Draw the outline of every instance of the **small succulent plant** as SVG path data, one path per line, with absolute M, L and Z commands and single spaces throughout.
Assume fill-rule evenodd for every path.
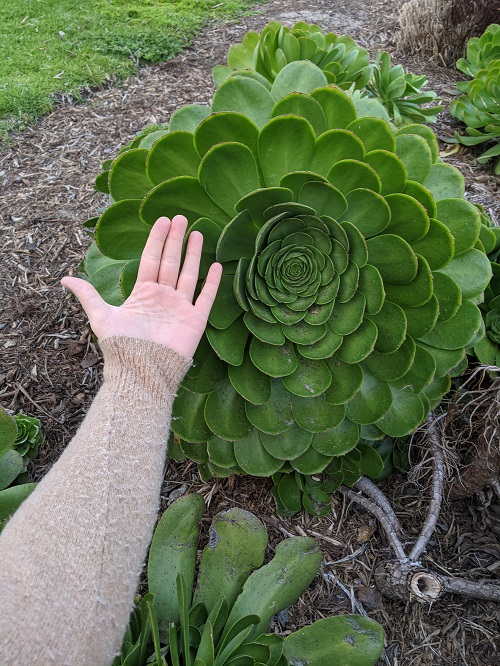
M 307 537 L 289 538 L 277 545 L 273 559 L 263 566 L 268 535 L 260 520 L 250 513 L 236 508 L 218 514 L 212 522 L 208 543 L 202 552 L 196 584 L 198 525 L 204 511 L 204 500 L 198 495 L 189 495 L 175 501 L 162 516 L 154 535 L 148 558 L 148 591 L 132 615 L 120 655 L 115 659 L 114 666 L 153 664 L 157 666 L 284 666 L 295 664 L 325 666 L 336 663 L 346 666 L 372 666 L 377 661 L 383 646 L 383 633 L 379 624 L 363 616 L 349 615 L 323 619 L 283 638 L 275 633 L 267 633 L 272 616 L 294 603 L 310 584 L 319 570 L 321 554 L 315 542 Z
M 483 227 L 479 210 L 464 199 L 464 179 L 456 169 L 439 161 L 435 135 L 424 125 L 411 125 L 395 131 L 381 118 L 359 117 L 348 94 L 329 84 L 324 73 L 311 62 L 288 63 L 270 85 L 242 70 L 221 83 L 210 107 L 192 105 L 177 110 L 167 133 L 149 147 L 140 145 L 121 154 L 100 179 L 115 202 L 101 215 L 84 265 L 89 279 L 109 303 L 121 304 L 133 288 L 142 250 L 152 224 L 161 215 L 184 214 L 205 237 L 200 280 L 215 259 L 223 263 L 224 276 L 202 341 L 174 404 L 172 456 L 184 455 L 196 461 L 204 478 L 242 473 L 278 477 L 284 505 L 293 480 L 325 472 L 337 482 L 353 482 L 363 473 L 377 478 L 384 467 L 375 442 L 412 433 L 450 388 L 451 378 L 466 367 L 465 350 L 483 335 L 481 313 L 477 305 L 491 278 L 491 265 L 479 240 Z
M 500 25 L 496 24 L 491 24 L 486 30 L 481 37 L 474 37 L 469 40 L 467 46 L 466 59 L 460 58 L 456 63 L 456 67 L 463 73 L 471 79 L 475 78 L 478 72 L 489 67 L 492 62 L 500 60 Z
M 228 52 L 228 66 L 219 65 L 214 68 L 212 74 L 216 85 L 220 85 L 233 71 L 246 69 L 255 71 L 272 84 L 280 72 L 288 63 L 300 60 L 308 60 L 318 66 L 324 73 L 329 83 L 333 83 L 345 89 L 353 86 L 357 89 L 364 87 L 370 78 L 371 72 L 368 52 L 349 37 L 330 33 L 324 34 L 319 26 L 298 21 L 290 30 L 276 21 L 271 21 L 260 34 L 254 31 L 247 33 L 240 44 L 231 45 Z
M 454 139 L 446 139 L 450 143 L 460 143 L 467 146 L 477 145 L 483 143 L 492 143 L 492 146 L 478 157 L 478 162 L 483 165 L 496 156 L 494 171 L 500 175 L 500 25 L 492 24 L 480 38 L 473 38 L 468 42 L 467 53 L 469 60 L 459 59 L 456 64 L 457 68 L 468 76 L 473 77 L 473 81 L 462 81 L 457 83 L 457 88 L 464 94 L 450 103 L 450 113 L 466 125 L 467 137 L 455 132 Z
M 41 439 L 40 425 L 39 421 L 21 414 L 12 417 L 0 406 L 0 532 L 10 516 L 33 489 L 36 484 L 30 483 L 23 483 L 10 487 L 24 473 L 31 454 L 36 455 Z
M 401 65 L 391 66 L 390 57 L 387 52 L 378 52 L 374 63 L 372 76 L 366 87 L 368 94 L 381 102 L 388 112 L 389 116 L 397 127 L 413 123 L 432 123 L 436 121 L 437 115 L 444 107 L 440 106 L 427 106 L 439 99 L 435 91 L 422 91 L 429 81 L 425 75 L 416 76 L 410 73 L 406 73 Z

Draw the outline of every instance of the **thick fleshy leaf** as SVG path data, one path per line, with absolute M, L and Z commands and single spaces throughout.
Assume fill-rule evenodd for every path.
M 317 452 L 311 445 L 306 452 L 292 461 L 290 463 L 294 470 L 295 470 L 302 474 L 309 475 L 318 474 L 324 470 L 332 460 L 332 456 L 326 456 Z
M 218 89 L 215 94 L 212 101 L 212 112 L 219 112 L 229 111 L 239 113 L 248 117 L 259 129 L 263 127 L 270 118 L 275 101 L 266 87 L 257 81 L 249 78 L 229 78 L 224 81 Z
M 430 223 L 428 231 L 424 237 L 411 243 L 414 252 L 424 257 L 432 270 L 434 271 L 444 266 L 450 262 L 453 257 L 454 251 L 454 239 L 447 227 L 436 219 L 430 219 Z
M 211 199 L 231 217 L 235 214 L 235 206 L 239 200 L 260 187 L 260 181 L 256 162 L 251 150 L 246 146 L 240 143 L 223 143 L 211 148 L 205 155 L 201 163 L 198 176 L 200 184 L 204 187 Z
M 258 431 L 254 430 L 250 435 L 234 443 L 234 447 L 235 457 L 239 465 L 244 472 L 249 475 L 266 477 L 271 476 L 277 472 L 283 466 L 284 461 L 275 458 L 269 454 L 261 443 Z
M 257 614 L 262 619 L 255 632 L 257 635 L 267 630 L 272 615 L 294 603 L 315 577 L 321 563 L 321 552 L 312 538 L 305 537 L 294 537 L 282 541 L 277 545 L 274 558 L 267 564 L 251 574 L 244 586 L 230 613 L 225 627 L 231 626 L 241 618 L 246 617 L 251 612 Z
M 196 177 L 200 163 L 200 157 L 194 146 L 193 138 L 193 134 L 183 131 L 178 131 L 169 133 L 155 143 L 149 153 L 147 164 L 147 171 L 149 179 L 156 185 L 174 177 L 183 176 L 187 176 Z M 151 185 L 147 191 L 153 188 Z
M 431 346 L 436 346 L 443 349 L 453 350 L 468 346 L 474 338 L 481 325 L 482 320 L 480 311 L 476 305 L 469 301 L 463 301 L 461 306 L 452 318 L 444 322 L 440 322 L 435 325 L 431 332 L 424 336 L 422 336 L 422 340 Z
M 273 119 L 264 126 L 260 134 L 258 147 L 260 164 L 264 177 L 266 187 L 276 187 L 280 185 L 280 180 L 285 174 L 295 171 L 309 170 L 315 150 L 315 136 L 312 127 L 305 119 L 292 116 L 281 116 Z
M 350 99 L 338 89 L 330 87 L 314 90 L 311 95 L 321 106 L 325 115 L 328 129 L 345 129 L 356 117 L 356 111 L 354 105 Z
M 15 449 L 8 449 L 0 458 L 0 492 L 10 486 L 24 469 L 23 457 Z
M 378 331 L 378 335 L 375 345 L 375 350 L 386 354 L 394 352 L 399 348 L 405 339 L 407 324 L 405 314 L 401 307 L 389 300 L 390 294 L 389 293 L 380 311 L 376 315 L 366 315 L 376 326 Z
M 418 346 L 421 350 L 428 352 L 434 360 L 435 364 L 435 373 L 436 377 L 442 377 L 449 373 L 453 368 L 461 362 L 465 355 L 465 350 L 461 348 L 451 350 L 441 349 L 431 346 L 419 341 Z
M 261 441 L 264 447 L 271 456 L 284 461 L 291 460 L 300 456 L 308 449 L 312 439 L 312 432 L 301 428 L 296 422 L 291 427 L 284 432 L 278 435 L 269 434 L 262 432 L 260 434 Z
M 218 144 L 228 142 L 237 142 L 246 145 L 256 157 L 257 153 L 258 128 L 248 117 L 240 113 L 228 112 L 222 112 L 218 113 L 213 113 L 200 124 L 195 131 L 194 142 L 198 154 L 202 157 L 213 147 Z
M 184 176 L 174 178 L 159 185 L 146 196 L 141 205 L 140 214 L 143 221 L 147 224 L 152 225 L 161 216 L 173 217 L 179 214 L 185 215 L 189 221 L 201 217 L 209 217 L 222 228 L 231 219 L 208 195 L 196 178 Z
M 325 359 L 331 357 L 335 351 L 339 348 L 342 343 L 343 337 L 332 330 L 328 322 L 326 334 L 317 342 L 309 345 L 296 345 L 296 348 L 300 355 L 306 358 L 313 359 Z
M 405 194 L 398 193 L 387 196 L 386 200 L 391 210 L 391 220 L 385 232 L 400 236 L 413 246 L 413 242 L 417 241 L 425 236 L 429 229 L 430 221 L 425 208 L 415 199 Z
M 377 427 L 387 434 L 393 437 L 402 437 L 411 433 L 419 427 L 426 415 L 426 411 L 422 402 L 418 395 L 408 388 L 396 389 L 391 386 L 392 398 L 392 403 L 390 408 L 383 418 L 375 422 Z
M 116 201 L 134 199 L 140 199 L 154 186 L 146 173 L 146 161 L 148 154 L 148 150 L 144 149 L 135 149 L 126 151 L 115 160 L 112 165 L 109 174 L 109 191 L 112 197 Z
M 439 272 L 449 277 L 457 284 L 461 291 L 464 298 L 472 298 L 480 295 L 485 290 L 489 283 L 491 278 L 491 264 L 487 256 L 481 251 L 475 249 L 471 249 L 455 257 L 453 261 L 441 268 Z
M 369 314 L 375 314 L 380 311 L 384 301 L 384 285 L 379 271 L 370 264 L 368 264 L 359 271 L 358 292 L 365 296 L 366 306 L 366 312 Z
M 89 281 L 96 289 L 105 302 L 111 305 L 118 306 L 124 304 L 124 297 L 120 287 L 120 279 L 123 269 L 127 262 L 110 260 L 107 264 L 95 271 L 92 275 Z
M 219 386 L 217 390 L 210 394 L 206 400 L 204 413 L 207 424 L 214 434 L 223 439 L 234 441 L 238 440 L 248 435 L 253 429 L 252 424 L 247 420 L 245 409 L 245 400 L 240 394 L 236 392 L 228 378 Z
M 381 191 L 381 182 L 376 172 L 367 164 L 360 161 L 348 159 L 337 162 L 333 166 L 328 175 L 328 180 L 339 190 L 345 195 L 352 191 L 360 188 L 364 188 L 372 190 L 378 193 Z
M 381 379 L 390 382 L 397 380 L 406 374 L 411 367 L 415 359 L 415 343 L 411 337 L 407 337 L 397 350 L 390 353 L 381 353 L 375 349 L 362 363 L 372 374 Z
M 407 284 L 417 276 L 418 261 L 416 256 L 409 244 L 400 237 L 392 234 L 384 234 L 367 240 L 368 254 L 368 261 L 377 268 L 384 281 L 393 284 Z
M 209 325 L 206 330 L 206 335 L 213 349 L 222 360 L 231 365 L 240 365 L 243 361 L 245 347 L 249 332 L 243 321 L 243 317 L 238 317 L 231 325 L 224 329 L 217 329 Z
M 347 208 L 347 203 L 343 194 L 329 183 L 318 181 L 310 181 L 305 184 L 301 188 L 298 200 L 299 202 L 311 207 L 317 212 L 318 216 L 327 215 L 333 219 L 337 219 L 341 217 Z
M 427 211 L 430 218 L 435 218 L 436 214 L 436 203 L 430 191 L 421 184 L 414 181 L 408 180 L 403 193 L 412 197 L 421 203 Z
M 386 298 L 403 307 L 416 307 L 424 304 L 428 302 L 432 296 L 433 292 L 433 284 L 432 273 L 426 260 L 421 255 L 416 255 L 418 260 L 417 274 L 413 280 L 406 284 L 385 284 Z
M 210 461 L 219 467 L 231 469 L 237 466 L 237 462 L 234 456 L 234 443 L 217 437 L 215 437 L 207 442 L 207 451 Z
M 156 615 L 158 619 L 166 623 L 179 621 L 179 608 L 176 582 L 178 575 L 182 576 L 189 592 L 188 604 L 190 603 L 196 565 L 198 534 L 198 524 L 204 512 L 205 504 L 200 494 L 189 494 L 176 500 L 163 514 L 153 536 L 148 558 L 148 577 L 149 591 L 154 594 Z
M 439 148 L 436 136 L 432 130 L 428 126 L 421 124 L 411 124 L 400 128 L 395 132 L 396 136 L 411 134 L 416 134 L 423 138 L 427 143 L 430 149 L 433 162 L 437 161 L 439 154 Z
M 403 191 L 406 185 L 407 178 L 405 166 L 398 157 L 393 153 L 386 150 L 374 150 L 366 154 L 365 161 L 377 172 L 382 184 L 381 194 L 385 195 L 391 193 Z
M 357 227 L 366 239 L 381 233 L 389 224 L 391 217 L 391 211 L 384 197 L 372 190 L 361 188 L 350 191 L 346 196 L 346 199 L 348 207 L 341 219 L 346 219 Z
M 431 171 L 433 161 L 431 151 L 426 141 L 422 138 L 414 134 L 409 135 L 400 135 L 396 137 L 396 154 L 404 164 L 407 172 L 408 179 L 425 185 L 429 189 L 431 189 L 426 183 Z
M 365 158 L 365 150 L 362 141 L 352 132 L 345 130 L 329 130 L 318 137 L 316 144 L 316 150 L 311 165 L 311 170 L 326 177 L 335 163 L 345 159 L 353 159 L 361 161 Z
M 311 125 L 318 136 L 326 131 L 326 119 L 323 111 L 318 102 L 309 96 L 299 93 L 292 93 L 279 100 L 273 109 L 272 113 L 272 117 L 276 117 L 282 115 L 295 115 L 305 118 Z
M 186 237 L 193 231 L 199 231 L 203 236 L 203 250 L 200 262 L 199 277 L 201 279 L 205 278 L 212 263 L 216 262 L 216 246 L 221 233 L 220 227 L 209 218 L 203 217 L 195 221 L 187 230 Z
M 287 341 L 284 345 L 280 346 L 267 344 L 254 337 L 251 342 L 250 347 L 250 356 L 254 364 L 263 372 L 271 377 L 282 377 L 292 374 L 297 368 L 298 361 L 292 344 Z
M 332 382 L 324 394 L 326 402 L 332 405 L 341 405 L 352 399 L 359 389 L 363 380 L 363 372 L 361 366 L 344 362 L 338 358 L 334 357 L 326 361 L 332 375 Z
M 437 219 L 448 227 L 455 240 L 455 244 L 454 251 L 455 257 L 465 252 L 473 247 L 479 237 L 481 222 L 479 212 L 474 205 L 464 200 L 454 199 L 443 199 L 437 203 Z
M 437 163 L 432 165 L 430 172 L 424 184 L 427 189 L 431 192 L 436 202 L 445 199 L 453 198 L 462 199 L 464 195 L 465 187 L 465 183 L 463 175 L 455 168 L 450 165 L 442 163 Z
M 398 379 L 393 381 L 392 385 L 401 390 L 408 388 L 419 394 L 424 403 L 421 392 L 429 385 L 435 376 L 436 368 L 436 363 L 433 357 L 424 347 L 421 342 L 417 345 L 415 345 L 415 355 L 414 362 L 406 374 Z
M 359 424 L 368 424 L 373 423 L 382 417 L 389 409 L 392 403 L 392 394 L 389 386 L 385 381 L 381 380 L 368 372 L 365 372 L 362 383 L 352 400 L 347 405 L 347 418 L 352 421 Z
M 311 62 L 307 60 L 293 61 L 286 65 L 278 74 L 272 86 L 271 93 L 275 100 L 279 100 L 292 92 L 309 93 L 318 88 L 327 85 L 328 81 L 322 71 Z
M 342 345 L 336 353 L 337 357 L 344 362 L 352 364 L 359 363 L 373 351 L 377 338 L 378 330 L 375 324 L 366 318 L 359 327 L 351 334 L 344 337 Z
M 195 393 L 203 393 L 208 394 L 217 388 L 225 377 L 227 373 L 225 365 L 217 356 L 210 346 L 204 335 L 195 353 L 193 360 L 193 364 L 189 369 L 182 383 L 183 387 Z
M 171 132 L 182 130 L 193 133 L 198 125 L 211 114 L 211 107 L 193 104 L 182 107 L 173 113 L 169 126 L 170 133 Z
M 244 360 L 242 364 L 238 366 L 230 366 L 228 372 L 230 381 L 237 392 L 254 405 L 260 405 L 268 401 L 271 396 L 271 386 L 269 376 L 261 372 L 252 362 L 246 351 Z
M 217 329 L 226 329 L 242 314 L 242 310 L 235 297 L 233 288 L 234 276 L 230 275 L 222 275 L 220 284 L 215 301 L 210 313 L 209 319 L 209 323 Z
M 360 429 L 359 425 L 348 420 L 344 419 L 337 427 L 325 432 L 315 434 L 312 441 L 311 446 L 319 453 L 326 456 L 340 456 L 345 454 L 352 450 L 357 445 L 360 435 Z
M 382 150 L 394 152 L 395 146 L 394 136 L 387 123 L 379 118 L 359 117 L 349 125 L 347 129 L 355 133 L 364 144 L 366 152 L 377 150 Z
M 239 201 L 235 207 L 236 212 L 241 212 L 244 210 L 248 210 L 254 224 L 260 229 L 265 222 L 264 212 L 268 209 L 276 205 L 282 204 L 293 201 L 293 195 L 292 191 L 286 188 L 277 187 L 275 188 L 265 188 L 259 189 L 243 198 Z
M 264 526 L 258 518 L 250 512 L 237 508 L 232 508 L 215 516 L 210 527 L 210 542 L 203 550 L 199 567 L 199 576 L 193 604 L 203 603 L 208 613 L 224 600 L 231 608 L 249 575 L 263 564 L 268 535 Z
M 328 403 L 325 398 L 325 393 L 315 398 L 306 398 L 294 395 L 292 399 L 292 414 L 297 424 L 305 430 L 314 433 L 326 431 L 340 424 L 345 416 L 345 410 L 343 406 L 334 406 Z
M 213 435 L 205 420 L 204 411 L 207 395 L 189 391 L 181 387 L 178 391 L 176 400 L 174 402 L 172 417 L 173 428 L 175 433 L 188 442 L 201 443 L 205 442 L 210 439 Z
M 8 488 L 0 492 L 0 531 L 1 531 L 10 517 L 30 494 L 36 487 L 37 483 L 26 483 Z
M 284 647 L 284 654 L 290 664 L 306 664 L 310 666 L 332 666 L 332 655 L 335 655 L 335 660 L 343 666 L 371 666 L 376 663 L 383 649 L 384 643 L 384 637 L 381 625 L 369 618 L 358 615 L 325 618 L 295 632 L 286 637 Z
M 317 396 L 324 392 L 329 386 L 332 380 L 332 376 L 326 363 L 321 360 L 312 360 L 299 356 L 297 359 L 297 367 L 295 371 L 287 376 L 283 377 L 283 384 L 292 394 L 304 397 L 310 397 Z
M 439 303 L 439 314 L 438 321 L 446 321 L 455 315 L 462 302 L 462 292 L 456 282 L 450 277 L 438 271 L 433 274 L 433 281 L 434 285 L 433 290 L 436 297 Z
M 139 259 L 152 227 L 144 223 L 139 216 L 139 210 L 140 200 L 132 200 L 123 200 L 112 205 L 102 214 L 96 226 L 96 242 L 99 250 L 109 258 L 117 260 Z
M 290 428 L 293 423 L 291 408 L 291 403 L 292 397 L 288 390 L 285 388 L 281 379 L 271 379 L 271 395 L 269 399 L 266 403 L 257 406 L 247 402 L 246 407 L 246 413 L 248 418 L 257 429 L 263 432 L 271 434 L 279 434 Z
M 439 304 L 437 298 L 433 295 L 431 299 L 422 306 L 414 307 L 403 307 L 407 321 L 407 334 L 415 339 L 422 337 L 431 331 L 437 321 L 439 314 Z

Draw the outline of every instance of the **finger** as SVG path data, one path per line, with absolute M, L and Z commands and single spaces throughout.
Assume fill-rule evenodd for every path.
M 199 232 L 195 231 L 190 234 L 185 257 L 181 272 L 177 284 L 177 291 L 191 302 L 193 298 L 198 280 L 200 263 L 203 243 L 203 235 Z
M 210 268 L 203 288 L 195 303 L 195 308 L 208 319 L 211 309 L 215 300 L 222 276 L 222 265 L 218 263 L 213 263 Z
M 66 276 L 60 281 L 63 286 L 69 289 L 77 297 L 90 320 L 95 316 L 100 309 L 108 307 L 108 305 L 101 297 L 95 288 L 87 281 L 74 277 Z
M 160 266 L 161 259 L 165 241 L 171 227 L 171 222 L 169 218 L 165 217 L 160 217 L 155 223 L 152 228 L 142 254 L 138 273 L 137 282 L 146 282 L 150 281 L 157 282 Z
M 181 215 L 177 215 L 172 220 L 171 227 L 166 240 L 161 259 L 158 280 L 160 284 L 168 285 L 176 288 L 179 272 L 183 241 L 188 222 L 186 218 Z

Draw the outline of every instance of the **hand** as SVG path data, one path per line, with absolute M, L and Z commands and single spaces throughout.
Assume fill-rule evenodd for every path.
M 187 218 L 178 214 L 171 221 L 165 217 L 159 218 L 153 226 L 142 254 L 137 280 L 132 292 L 124 304 L 118 307 L 107 304 L 92 285 L 84 280 L 67 276 L 60 283 L 71 290 L 80 301 L 89 319 L 92 329 L 100 340 L 113 336 L 125 336 L 153 341 L 170 347 L 186 357 L 192 357 L 204 332 L 222 275 L 222 266 L 216 262 L 211 266 L 203 288 L 194 305 L 192 303 L 198 278 L 203 237 L 200 232 L 195 231 L 190 234 L 183 266 L 179 276 L 182 245 L 187 226 Z

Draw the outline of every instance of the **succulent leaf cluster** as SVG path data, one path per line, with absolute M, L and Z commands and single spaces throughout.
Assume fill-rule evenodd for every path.
M 471 79 L 475 78 L 478 72 L 489 67 L 491 63 L 500 59 L 500 25 L 496 24 L 491 24 L 485 31 L 481 37 L 474 37 L 469 40 L 467 46 L 466 59 L 460 58 L 456 63 L 456 67 L 463 73 Z
M 381 118 L 358 117 L 351 99 L 310 62 L 290 62 L 270 86 L 242 71 L 221 83 L 209 108 L 190 104 L 173 114 L 169 132 L 149 146 L 124 151 L 109 167 L 106 186 L 115 202 L 101 215 L 84 265 L 90 280 L 108 302 L 120 304 L 133 288 L 142 250 L 152 224 L 161 215 L 184 214 L 205 239 L 200 279 L 215 258 L 223 264 L 224 274 L 207 329 L 174 405 L 172 455 L 195 459 L 204 478 L 244 473 L 263 477 L 292 472 L 307 476 L 325 472 L 339 482 L 355 481 L 363 473 L 378 477 L 384 464 L 373 442 L 414 432 L 450 388 L 450 378 L 466 367 L 465 350 L 484 334 L 479 303 L 491 278 L 491 266 L 479 239 L 484 229 L 478 209 L 464 199 L 464 180 L 457 170 L 439 161 L 436 138 L 429 128 L 415 124 L 395 131 Z
M 371 96 L 380 101 L 387 110 L 391 119 L 398 126 L 414 123 L 431 123 L 436 122 L 437 114 L 445 107 L 428 105 L 440 99 L 434 91 L 422 91 L 429 82 L 425 75 L 414 75 L 410 73 L 406 73 L 401 65 L 391 66 L 389 53 L 385 52 L 378 52 L 373 66 L 372 76 L 367 85 L 367 91 Z
M 383 633 L 379 624 L 368 618 L 349 615 L 325 618 L 284 638 L 275 633 L 267 633 L 272 616 L 294 603 L 309 585 L 319 570 L 321 554 L 315 542 L 307 537 L 290 538 L 278 544 L 272 561 L 263 565 L 268 536 L 262 523 L 251 513 L 235 508 L 217 515 L 211 525 L 208 544 L 204 548 L 196 577 L 198 525 L 204 511 L 204 500 L 198 495 L 188 495 L 175 501 L 162 516 L 154 535 L 148 558 L 148 592 L 132 615 L 120 655 L 115 659 L 114 666 L 153 664 L 157 666 L 284 666 L 301 663 L 313 666 L 340 663 L 344 666 L 371 666 L 377 661 L 383 646 Z
M 500 174 L 500 25 L 492 24 L 481 38 L 473 38 L 468 42 L 471 47 L 471 55 L 468 48 L 468 57 L 472 59 L 472 64 L 462 60 L 457 61 L 457 67 L 466 74 L 475 77 L 470 81 L 458 82 L 457 87 L 464 94 L 450 103 L 450 113 L 466 125 L 467 137 L 455 132 L 455 139 L 447 140 L 469 146 L 488 142 L 494 144 L 478 157 L 478 162 L 484 164 L 492 158 L 497 158 L 494 169 L 496 174 Z
M 21 503 L 33 489 L 36 484 L 30 483 L 20 483 L 21 477 L 26 470 L 26 466 L 30 459 L 36 455 L 39 445 L 43 439 L 40 430 L 40 422 L 36 419 L 32 419 L 22 414 L 12 417 L 0 406 L 0 532 L 8 519 Z M 17 481 L 18 485 L 12 485 Z
M 256 73 L 273 83 L 277 75 L 288 63 L 303 60 L 311 61 L 322 70 L 330 84 L 335 84 L 345 90 L 349 90 L 354 99 L 369 98 L 377 100 L 385 109 L 389 119 L 399 126 L 416 122 L 427 123 L 435 122 L 436 116 L 444 107 L 426 105 L 438 99 L 435 92 L 421 90 L 428 82 L 427 77 L 405 73 L 403 67 L 399 65 L 391 68 L 389 54 L 378 53 L 374 64 L 370 65 L 368 52 L 349 37 L 329 33 L 324 34 L 317 25 L 299 22 L 290 30 L 274 20 L 260 33 L 249 31 L 241 43 L 231 46 L 228 53 L 228 66 L 218 65 L 213 70 L 213 79 L 217 86 L 228 77 L 243 70 Z
M 216 85 L 220 85 L 233 71 L 247 69 L 255 71 L 272 84 L 280 72 L 288 63 L 300 60 L 307 60 L 318 66 L 324 73 L 329 83 L 333 83 L 345 89 L 352 86 L 356 89 L 364 88 L 371 75 L 368 52 L 348 36 L 339 36 L 332 32 L 324 34 L 319 26 L 299 21 L 290 29 L 273 20 L 263 30 L 261 34 L 254 31 L 247 33 L 240 44 L 235 44 L 230 47 L 228 53 L 228 66 L 219 65 L 214 68 L 212 73 Z

